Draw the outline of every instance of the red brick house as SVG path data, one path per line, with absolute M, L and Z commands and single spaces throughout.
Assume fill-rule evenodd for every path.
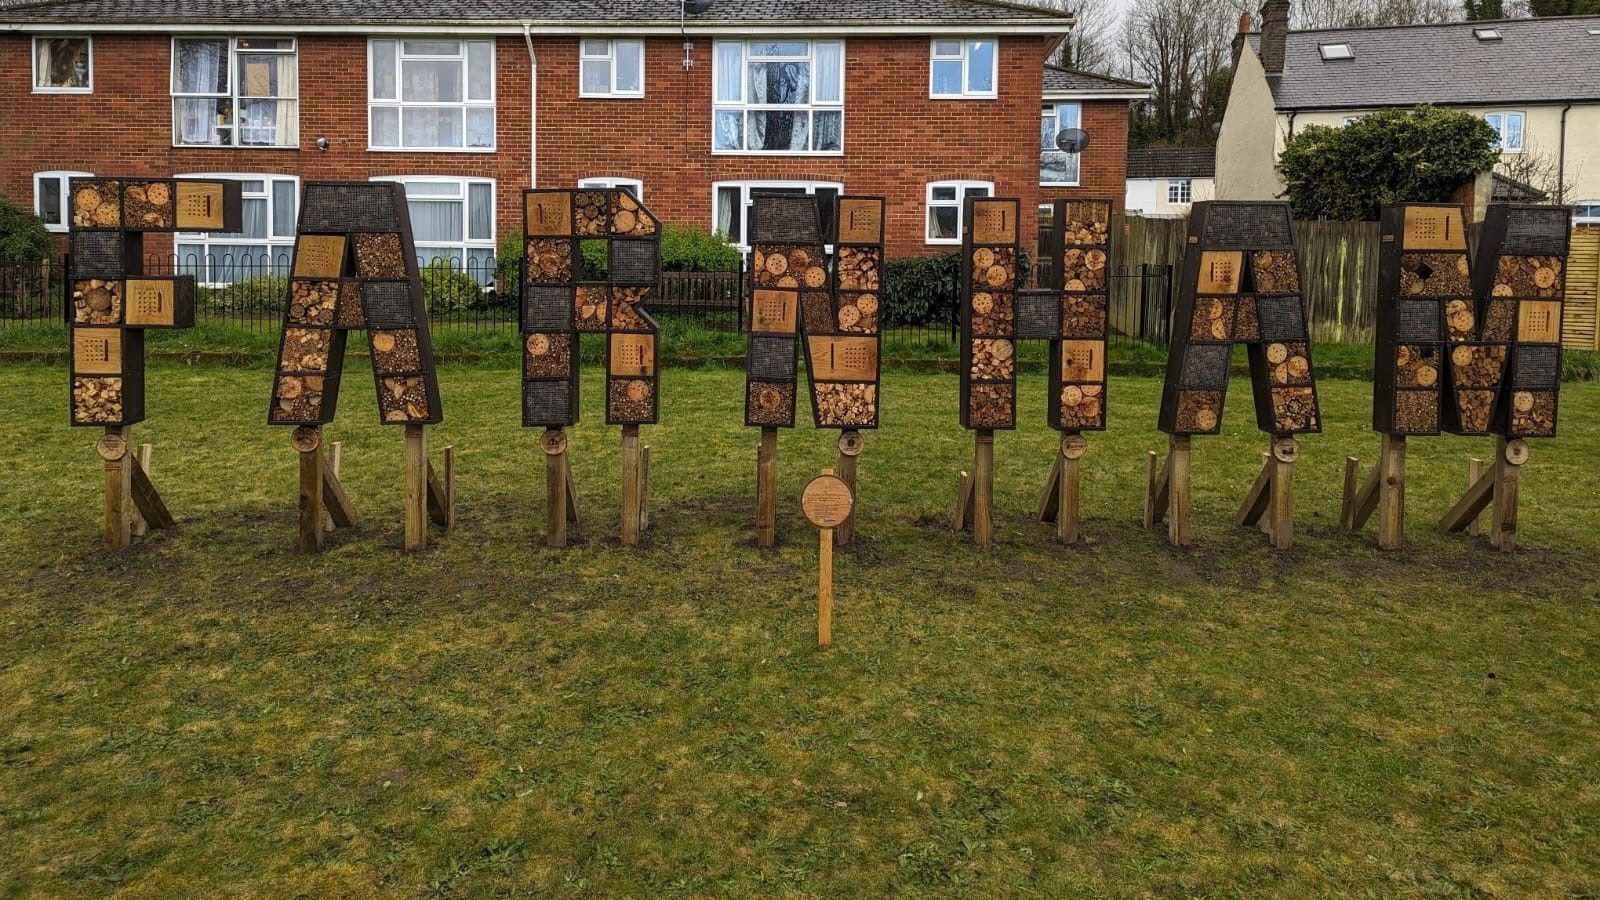
M 844 192 L 887 196 L 892 254 L 931 253 L 959 241 L 960 198 L 979 191 L 1020 197 L 1028 204 L 1074 192 L 1123 196 L 1127 99 L 1137 86 L 1045 70 L 1044 62 L 1074 21 L 1061 13 L 989 0 L 879 0 L 855 4 L 714 0 L 707 11 L 682 17 L 678 0 L 429 0 L 400 4 L 370 0 L 24 0 L 0 5 L 0 93 L 9 126 L 0 154 L 0 191 L 60 224 L 67 180 L 72 174 L 230 175 L 246 181 L 248 230 L 240 237 L 176 236 L 179 254 L 286 259 L 292 245 L 300 185 L 305 180 L 389 178 L 406 183 L 421 252 L 482 266 L 520 225 L 519 193 L 530 186 L 629 185 L 664 219 L 722 231 L 741 243 L 750 190 L 776 186 L 831 196 Z M 1073 110 L 1095 141 L 1079 161 L 1080 186 L 1041 188 L 1039 110 Z

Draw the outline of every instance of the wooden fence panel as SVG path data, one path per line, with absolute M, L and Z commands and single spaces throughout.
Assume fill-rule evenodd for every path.
M 1580 227 L 1573 231 L 1568 271 L 1567 293 L 1563 311 L 1563 343 L 1568 349 L 1600 350 L 1600 331 L 1597 327 L 1597 314 L 1600 310 L 1600 227 Z

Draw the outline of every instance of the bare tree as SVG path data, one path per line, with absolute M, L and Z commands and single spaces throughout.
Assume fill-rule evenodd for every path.
M 1230 83 L 1231 44 L 1242 12 L 1249 5 L 1241 0 L 1134 0 L 1123 29 L 1123 47 L 1133 77 L 1152 84 L 1152 97 L 1135 116 L 1133 123 L 1134 140 L 1139 144 L 1207 145 L 1214 141 L 1212 126 L 1220 121 Z
M 1500 161 L 1495 167 L 1496 173 L 1547 195 L 1543 201 L 1562 206 L 1568 202 L 1568 187 L 1582 174 L 1569 168 L 1563 178 L 1562 161 L 1559 155 L 1543 148 L 1531 138 L 1526 138 L 1522 152 L 1503 154 Z
M 1077 23 L 1048 62 L 1089 73 L 1112 75 L 1123 74 L 1118 53 L 1118 6 L 1111 0 L 1034 0 L 1034 4 L 1045 8 L 1072 12 L 1077 19 Z
M 1440 23 L 1462 20 L 1466 12 L 1461 0 L 1296 0 L 1291 18 L 1292 28 L 1299 29 L 1361 27 Z

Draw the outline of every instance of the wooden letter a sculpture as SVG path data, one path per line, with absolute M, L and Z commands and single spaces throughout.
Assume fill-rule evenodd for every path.
M 1234 343 L 1246 344 L 1252 378 L 1258 428 L 1272 436 L 1272 447 L 1264 455 L 1263 468 L 1236 517 L 1241 526 L 1260 526 L 1276 549 L 1288 549 L 1293 543 L 1292 470 L 1300 448 L 1295 435 L 1320 432 L 1320 417 L 1298 262 L 1287 203 L 1203 202 L 1193 205 L 1159 421 L 1160 429 L 1172 436 L 1166 466 L 1157 473 L 1153 452 L 1148 470 L 1144 521 L 1147 529 L 1167 518 L 1170 544 L 1182 546 L 1191 543 L 1189 465 L 1190 437 L 1220 432 Z
M 409 553 L 426 549 L 428 518 L 448 529 L 453 517 L 453 450 L 445 448 L 445 479 L 439 480 L 426 457 L 425 426 L 443 421 L 418 262 L 404 188 L 396 183 L 352 182 L 306 183 L 269 420 L 269 424 L 297 426 L 292 443 L 300 454 L 300 505 L 299 550 L 308 553 L 321 550 L 326 516 L 337 527 L 354 526 L 357 517 L 336 472 L 330 448 L 323 448 L 322 428 L 334 420 L 348 331 L 367 329 L 381 422 L 406 427 L 405 548 Z

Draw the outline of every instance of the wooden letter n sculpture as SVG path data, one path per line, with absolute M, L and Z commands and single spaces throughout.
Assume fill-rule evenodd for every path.
M 1020 339 L 1042 338 L 1051 341 L 1048 423 L 1062 434 L 1058 453 L 1035 517 L 1042 523 L 1055 522 L 1058 539 L 1071 545 L 1079 540 L 1079 494 L 1081 461 L 1088 449 L 1085 432 L 1105 431 L 1107 411 L 1106 352 L 1111 216 L 1111 199 L 1056 201 L 1044 251 L 1048 289 L 1020 292 L 1015 328 Z M 985 315 L 976 305 L 974 314 Z
M 764 548 L 776 545 L 777 429 L 794 427 L 797 383 L 796 346 L 802 344 L 809 379 L 815 428 L 840 430 L 838 476 L 855 492 L 859 459 L 866 445 L 860 431 L 878 427 L 880 367 L 880 296 L 883 269 L 885 201 L 878 197 L 838 197 L 830 223 L 824 227 L 817 197 L 797 194 L 759 193 L 753 194 L 749 228 L 753 247 L 745 415 L 746 426 L 762 428 L 757 467 L 757 543 Z M 847 545 L 854 535 L 855 509 L 832 533 L 839 546 Z M 835 246 L 831 267 L 823 245 L 825 240 Z
M 189 328 L 194 324 L 195 273 L 147 275 L 144 271 L 143 234 L 157 232 L 239 232 L 243 226 L 241 183 L 221 180 L 94 178 L 71 180 L 68 275 L 72 300 L 67 312 L 71 336 L 70 419 L 73 426 L 104 428 L 97 450 L 104 463 L 103 546 L 110 551 L 124 548 L 149 528 L 171 529 L 175 521 L 149 478 L 150 446 L 133 447 L 132 427 L 145 419 L 144 330 Z
M 539 442 L 546 456 L 546 546 L 566 547 L 568 522 L 578 523 L 575 488 L 567 455 L 566 428 L 579 422 L 579 338 L 582 333 L 604 334 L 607 341 L 606 424 L 622 426 L 622 452 L 620 538 L 625 546 L 635 546 L 649 526 L 650 449 L 640 444 L 640 426 L 659 421 L 659 326 L 645 309 L 660 289 L 660 228 L 658 219 L 625 190 L 537 190 L 524 193 L 526 247 L 522 276 L 522 330 L 524 343 L 523 426 L 547 429 Z
M 969 197 L 965 202 L 963 229 L 962 292 L 962 343 L 960 392 L 961 426 L 974 432 L 975 444 L 973 471 L 960 476 L 954 525 L 958 531 L 971 526 L 975 545 L 986 550 L 993 546 L 994 431 L 1016 428 L 1016 312 L 1018 305 L 1020 246 L 1019 242 L 1020 204 L 1019 200 Z
M 453 447 L 444 450 L 444 477 L 440 479 L 427 458 L 425 426 L 442 422 L 439 389 L 409 212 L 403 186 L 396 183 L 352 182 L 309 182 L 305 187 L 269 419 L 269 424 L 297 426 L 291 443 L 300 454 L 299 549 L 302 553 L 320 552 L 328 526 L 352 527 L 358 518 L 339 477 L 336 446 L 324 447 L 323 430 L 335 417 L 348 331 L 367 330 L 381 422 L 405 427 L 405 550 L 415 552 L 426 549 L 428 519 L 447 530 L 453 523 Z
M 1192 436 L 1220 433 L 1234 343 L 1247 344 L 1258 428 L 1273 437 L 1260 473 L 1235 519 L 1242 526 L 1259 526 L 1278 550 L 1293 545 L 1292 471 L 1300 449 L 1296 435 L 1320 432 L 1320 416 L 1307 322 L 1288 204 L 1282 202 L 1197 202 L 1192 211 L 1158 426 L 1171 436 L 1168 458 L 1158 473 L 1153 452 L 1148 462 L 1144 525 L 1151 529 L 1165 517 L 1171 545 L 1192 544 L 1189 453 Z

